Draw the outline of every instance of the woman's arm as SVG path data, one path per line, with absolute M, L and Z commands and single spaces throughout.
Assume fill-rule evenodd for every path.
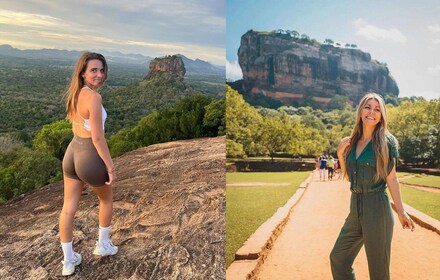
M 339 162 L 338 163 L 341 170 L 341 174 L 344 176 L 342 178 L 344 178 L 345 171 L 346 169 L 346 164 L 344 154 L 344 152 L 346 149 L 350 144 L 351 137 L 344 137 L 340 142 L 338 147 L 337 150 L 337 154 Z
M 397 176 L 395 168 L 395 164 L 392 170 L 389 174 L 386 179 L 386 182 L 389 188 L 391 196 L 393 200 L 400 222 L 405 230 L 407 228 L 413 230 L 414 230 L 415 226 L 414 223 L 407 213 L 406 213 L 404 209 L 403 204 L 401 197 L 400 186 Z
M 102 98 L 98 93 L 93 93 L 90 97 L 89 108 L 90 118 L 89 116 L 90 121 L 92 141 L 99 155 L 103 161 L 106 167 L 109 174 L 109 180 L 106 184 L 110 185 L 115 178 L 114 170 L 114 166 L 108 147 L 105 137 L 104 132 L 102 125 Z

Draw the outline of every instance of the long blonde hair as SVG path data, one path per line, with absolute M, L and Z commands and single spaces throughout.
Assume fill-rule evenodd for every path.
M 66 119 L 70 121 L 72 120 L 73 114 L 76 110 L 78 99 L 79 94 L 84 85 L 85 85 L 83 75 L 87 68 L 88 62 L 91 60 L 98 60 L 102 62 L 104 71 L 104 77 L 102 81 L 103 83 L 107 78 L 108 67 L 104 56 L 98 53 L 90 52 L 84 52 L 80 57 L 77 62 L 71 79 L 70 85 L 65 94 L 66 98 Z
M 350 144 L 346 150 L 345 159 L 345 163 L 347 168 L 347 159 L 352 149 L 356 149 L 356 145 L 355 145 L 362 136 L 363 132 L 362 111 L 368 101 L 374 99 L 378 102 L 381 114 L 381 118 L 374 129 L 371 141 L 372 141 L 374 151 L 376 158 L 376 171 L 373 180 L 377 181 L 381 179 L 385 180 L 388 174 L 387 175 L 389 160 L 389 151 L 387 142 L 387 138 L 390 134 L 387 127 L 387 113 L 385 103 L 381 96 L 375 93 L 367 93 L 361 100 L 357 109 L 356 120 L 351 136 Z M 347 169 L 346 167 L 344 176 L 348 178 L 347 173 Z

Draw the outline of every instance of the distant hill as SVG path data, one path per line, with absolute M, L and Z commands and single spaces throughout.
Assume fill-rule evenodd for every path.
M 38 49 L 34 50 L 30 49 L 22 50 L 13 47 L 9 45 L 0 45 L 0 55 L 15 57 L 37 59 L 46 59 L 68 61 L 75 61 L 83 51 L 72 50 L 72 51 L 67 50 L 49 49 Z M 181 57 L 186 67 L 186 71 L 189 73 L 198 74 L 205 74 L 221 75 L 225 76 L 225 68 L 220 66 L 216 66 L 208 62 L 199 59 L 193 60 L 188 58 L 182 54 L 178 54 L 177 56 Z M 104 55 L 109 63 L 131 64 L 140 65 L 148 65 L 153 58 L 149 56 L 145 56 L 141 54 L 126 54 L 116 51 L 116 52 L 101 50 L 92 50 L 100 53 Z
M 210 73 L 214 74 L 225 75 L 225 67 L 217 66 L 214 65 L 210 63 L 199 59 L 193 60 L 192 60 L 181 54 L 177 54 L 176 56 L 181 57 L 185 65 L 186 70 L 187 72 L 204 73 Z
M 80 55 L 81 55 L 82 51 L 73 50 L 71 51 L 67 50 L 49 49 L 33 49 L 21 50 L 13 47 L 9 45 L 0 45 L 0 55 L 4 55 L 9 56 L 36 59 L 47 59 L 67 61 L 76 61 Z M 104 55 L 109 62 L 121 63 L 130 64 L 145 64 L 149 62 L 152 58 L 148 57 L 138 54 L 124 54 L 120 52 L 113 52 L 98 50 L 94 50 Z

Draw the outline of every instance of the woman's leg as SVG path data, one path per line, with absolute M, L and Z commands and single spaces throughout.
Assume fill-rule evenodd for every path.
M 112 186 L 110 185 L 103 185 L 105 186 L 97 187 L 89 187 L 97 194 L 99 201 L 99 226 L 102 227 L 108 227 L 111 225 L 112 213 L 113 204 L 112 193 Z
M 74 217 L 78 208 L 79 201 L 81 196 L 84 184 L 82 181 L 77 180 L 66 177 L 64 177 L 64 201 L 62 211 L 60 215 L 59 224 L 60 238 L 63 243 L 67 242 L 71 242 L 73 238 L 73 225 Z
M 350 205 L 350 212 L 341 230 L 337 240 L 330 255 L 330 262 L 332 274 L 334 280 L 352 280 L 356 279 L 353 267 L 353 263 L 363 244 L 363 239 L 362 228 L 359 220 L 358 203 L 357 196 L 352 194 Z
M 367 200 L 365 202 L 365 208 L 372 209 L 364 214 L 363 226 L 365 245 L 365 249 L 367 257 L 370 277 L 371 280 L 385 280 L 390 279 L 390 264 L 391 242 L 393 234 L 393 227 L 394 223 L 393 218 L 393 213 L 386 193 L 377 193 L 379 194 L 369 195 Z
M 115 255 L 118 251 L 118 247 L 113 245 L 110 239 L 110 228 L 112 216 L 112 185 L 106 185 L 99 187 L 90 187 L 97 195 L 99 200 L 99 238 L 94 251 L 93 254 L 101 256 Z

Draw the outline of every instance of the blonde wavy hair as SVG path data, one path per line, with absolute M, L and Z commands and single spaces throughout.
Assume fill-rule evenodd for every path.
M 352 149 L 356 149 L 356 145 L 355 145 L 362 136 L 363 132 L 362 111 L 368 101 L 372 99 L 376 100 L 379 104 L 381 114 L 381 118 L 374 130 L 371 141 L 372 141 L 374 151 L 376 158 L 376 171 L 373 180 L 377 181 L 381 179 L 385 180 L 388 174 L 389 154 L 389 150 L 387 142 L 387 136 L 390 135 L 387 126 L 387 113 L 385 103 L 381 96 L 375 93 L 367 93 L 361 100 L 357 109 L 356 120 L 351 136 L 350 145 L 346 148 L 345 161 L 346 166 L 348 157 Z M 345 168 L 345 172 L 344 177 L 349 178 L 347 172 L 347 168 Z
M 73 73 L 69 87 L 65 93 L 66 101 L 66 119 L 71 122 L 73 115 L 76 110 L 78 99 L 79 94 L 84 85 L 85 85 L 83 75 L 87 68 L 88 62 L 91 60 L 98 60 L 102 62 L 104 70 L 104 74 L 103 83 L 107 78 L 108 67 L 104 56 L 98 53 L 90 52 L 84 52 L 80 57 L 77 62 Z

